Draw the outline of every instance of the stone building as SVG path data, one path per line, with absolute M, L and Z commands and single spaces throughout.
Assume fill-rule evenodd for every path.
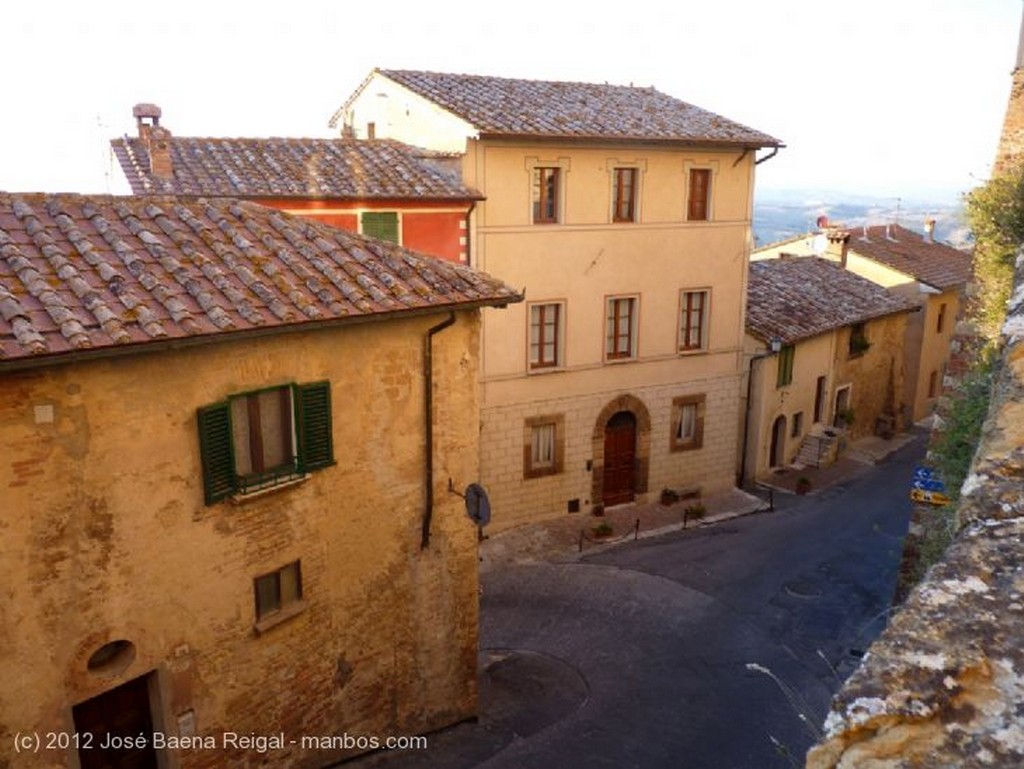
M 471 215 L 471 263 L 525 289 L 529 302 L 484 319 L 482 356 L 482 477 L 493 499 L 497 529 L 654 497 L 665 487 L 721 491 L 734 485 L 743 342 L 743 321 L 757 150 L 769 149 L 768 158 L 782 145 L 777 139 L 649 88 L 376 69 L 335 114 L 332 125 L 357 136 L 387 137 L 441 151 L 463 153 L 463 182 L 485 195 Z
M 480 310 L 521 300 L 513 290 L 481 273 L 246 202 L 6 193 L 0 196 L 0 475 L 0 585 L 0 766 L 163 767 L 321 766 L 340 756 L 342 743 L 307 739 L 346 734 L 368 739 L 425 732 L 475 715 L 477 640 L 477 529 L 448 486 L 478 479 L 478 363 Z M 106 733 L 148 737 L 129 751 L 100 751 Z M 14 741 L 17 734 L 41 735 L 35 752 Z
M 840 434 L 852 438 L 896 429 L 896 395 L 903 386 L 903 347 L 908 315 L 917 310 L 916 304 L 822 258 L 759 260 L 750 265 L 746 322 L 750 381 L 747 390 L 749 397 L 741 424 L 741 478 L 748 481 L 798 460 L 803 465 L 821 466 L 835 459 Z
M 922 234 L 896 224 L 856 227 L 829 227 L 819 233 L 805 235 L 758 249 L 751 258 L 755 260 L 775 258 L 781 255 L 805 256 L 815 254 L 834 261 L 849 270 L 917 304 L 920 311 L 907 318 L 903 365 L 903 386 L 897 391 L 899 419 L 904 423 L 923 420 L 932 414 L 943 391 L 956 323 L 961 314 L 966 290 L 971 278 L 971 255 L 934 240 L 929 224 Z
M 137 123 L 137 136 L 111 140 L 111 147 L 135 195 L 163 194 L 244 199 L 355 232 L 390 241 L 419 252 L 462 263 L 468 262 L 467 227 L 469 213 L 481 194 L 463 185 L 459 177 L 459 154 L 433 152 L 388 140 L 355 140 L 351 138 L 239 138 L 175 136 L 160 121 L 163 111 L 155 104 L 137 104 L 132 110 Z

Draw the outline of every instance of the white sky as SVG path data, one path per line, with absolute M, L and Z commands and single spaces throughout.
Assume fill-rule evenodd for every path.
M 758 185 L 764 188 L 806 187 L 909 197 L 926 193 L 951 198 L 987 177 L 1004 115 L 1022 12 L 1021 0 L 742 0 L 607 3 L 522 0 L 503 2 L 296 0 L 290 3 L 261 0 L 174 0 L 158 3 L 135 0 L 9 2 L 0 16 L 3 90 L 0 100 L 0 189 L 14 191 L 128 192 L 120 170 L 110 163 L 108 139 L 136 131 L 130 108 L 139 101 L 156 102 L 163 110 L 162 125 L 181 136 L 328 136 L 327 119 L 375 66 L 532 78 L 647 85 L 781 138 L 788 147 L 758 169 Z

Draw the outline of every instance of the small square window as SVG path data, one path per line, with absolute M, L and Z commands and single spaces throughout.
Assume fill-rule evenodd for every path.
M 784 345 L 778 354 L 777 389 L 791 384 L 793 377 L 793 370 L 795 354 L 795 345 Z
M 532 170 L 532 207 L 534 223 L 557 223 L 559 219 L 559 197 L 560 193 L 561 169 L 557 167 L 537 167 Z
M 605 354 L 606 360 L 617 360 L 636 358 L 637 313 L 637 306 L 638 300 L 634 297 L 612 297 L 607 300 L 606 325 L 606 345 Z
M 670 449 L 674 451 L 682 451 L 698 449 L 703 445 L 704 420 L 706 395 L 700 394 L 673 398 Z
M 636 222 L 637 176 L 637 168 L 615 168 L 613 174 L 613 222 Z
M 523 461 L 524 478 L 528 479 L 562 473 L 564 446 L 564 418 L 561 414 L 529 418 L 525 421 L 524 428 Z
M 539 303 L 529 305 L 529 368 L 533 370 L 556 368 L 563 365 L 564 305 L 560 303 Z
M 360 218 L 361 234 L 381 240 L 392 242 L 398 244 L 400 243 L 398 212 L 390 212 L 368 211 L 362 213 Z
M 705 290 L 693 291 L 688 290 L 681 292 L 680 306 L 679 351 L 692 351 L 705 349 L 707 345 L 708 319 L 708 304 L 709 292 Z
M 256 616 L 257 622 L 301 600 L 302 596 L 300 561 L 294 561 L 274 571 L 256 578 L 254 582 Z

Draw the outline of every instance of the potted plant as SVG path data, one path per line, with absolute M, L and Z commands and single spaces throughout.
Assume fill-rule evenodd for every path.
M 847 407 L 836 412 L 837 419 L 842 423 L 842 426 L 849 427 L 853 425 L 855 418 L 855 413 L 852 407 Z
M 667 487 L 661 491 L 660 502 L 663 506 L 670 506 L 678 502 L 680 498 L 679 493 Z
M 706 508 L 702 503 L 697 502 L 684 508 L 683 523 L 684 529 L 688 520 L 701 520 L 706 514 Z
M 805 495 L 811 490 L 812 486 L 811 480 L 806 476 L 801 476 L 796 480 L 795 490 L 798 495 Z
M 592 533 L 595 538 L 599 539 L 608 538 L 614 533 L 613 528 L 609 522 L 604 521 L 592 527 Z

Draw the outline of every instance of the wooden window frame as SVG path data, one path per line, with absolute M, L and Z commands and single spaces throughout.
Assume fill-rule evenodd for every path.
M 532 222 L 536 224 L 558 224 L 561 219 L 561 202 L 562 170 L 561 166 L 535 165 L 531 171 L 531 200 Z
M 205 504 L 210 505 L 228 498 L 238 499 L 299 480 L 310 472 L 334 465 L 330 385 L 325 381 L 304 384 L 293 383 L 233 394 L 224 400 L 198 409 L 197 416 Z M 242 439 L 233 428 L 233 402 L 244 401 L 248 407 L 260 393 L 279 391 L 290 400 L 290 408 L 283 409 L 282 420 L 288 419 L 290 429 L 281 432 L 290 436 L 290 456 L 283 463 L 271 468 L 253 466 L 252 472 L 241 474 L 236 463 L 237 441 Z M 263 437 L 253 437 L 250 428 L 247 448 L 251 453 L 254 445 L 259 447 Z M 253 424 L 251 411 L 246 408 L 249 427 Z
M 523 445 L 523 479 L 530 479 L 560 474 L 563 472 L 564 458 L 565 424 L 564 415 L 560 414 L 531 417 L 524 420 Z M 534 450 L 534 430 L 548 427 L 553 430 L 553 454 L 552 461 L 540 464 L 535 461 Z
M 824 423 L 826 417 L 828 396 L 827 389 L 827 376 L 819 376 L 816 381 L 815 390 L 815 397 L 813 415 L 813 423 Z
M 633 223 L 637 221 L 637 190 L 639 178 L 639 169 L 635 167 L 614 167 L 613 172 L 612 219 L 613 223 Z
M 637 295 L 619 295 L 606 297 L 604 323 L 605 328 L 604 341 L 604 360 L 609 362 L 629 360 L 635 360 L 637 356 L 638 334 L 639 299 Z M 628 319 L 628 331 L 625 336 L 619 332 L 620 322 L 624 317 Z M 623 315 L 619 310 L 625 302 L 629 309 L 627 314 Z M 628 346 L 624 348 L 619 346 L 624 337 Z
M 796 346 L 792 344 L 788 344 L 782 346 L 778 354 L 778 362 L 776 386 L 777 389 L 791 385 L 793 380 L 793 374 Z
M 792 416 L 791 438 L 799 438 L 803 433 L 803 421 L 804 411 L 797 411 Z
M 687 188 L 687 221 L 694 222 L 702 222 L 711 221 L 711 209 L 713 174 L 710 167 L 693 167 L 688 169 Z M 701 180 L 699 184 L 697 180 Z
M 253 578 L 255 628 L 258 633 L 263 632 L 302 611 L 305 607 L 302 576 L 301 561 L 297 559 L 274 570 Z M 288 584 L 292 586 L 293 595 L 285 595 L 285 588 Z M 289 581 L 284 578 L 288 575 L 292 575 Z
M 947 303 L 941 302 L 939 307 L 936 325 L 936 334 L 942 334 L 944 330 L 947 307 Z
M 707 351 L 708 341 L 710 293 L 710 289 L 685 289 L 680 292 L 680 300 L 678 334 L 678 351 L 683 352 Z M 697 335 L 698 341 L 695 345 L 688 342 L 692 337 L 693 326 L 692 322 L 694 301 L 695 297 L 700 297 L 700 310 L 697 325 Z
M 672 416 L 669 448 L 671 452 L 676 452 L 696 450 L 703 447 L 704 425 L 706 406 L 706 393 L 675 397 L 672 402 Z M 689 437 L 681 436 L 680 431 L 682 426 L 684 410 L 693 407 L 695 411 L 694 428 L 693 435 Z
M 528 336 L 528 367 L 530 371 L 547 371 L 562 368 L 564 359 L 564 341 L 565 303 L 561 301 L 529 303 L 527 308 Z M 546 329 L 551 328 L 547 318 L 549 314 L 554 314 L 553 339 L 547 340 Z M 553 348 L 553 356 L 549 359 L 545 351 L 549 345 Z M 537 328 L 537 342 L 534 341 L 534 328 Z M 535 310 L 538 314 L 538 322 L 535 322 Z

